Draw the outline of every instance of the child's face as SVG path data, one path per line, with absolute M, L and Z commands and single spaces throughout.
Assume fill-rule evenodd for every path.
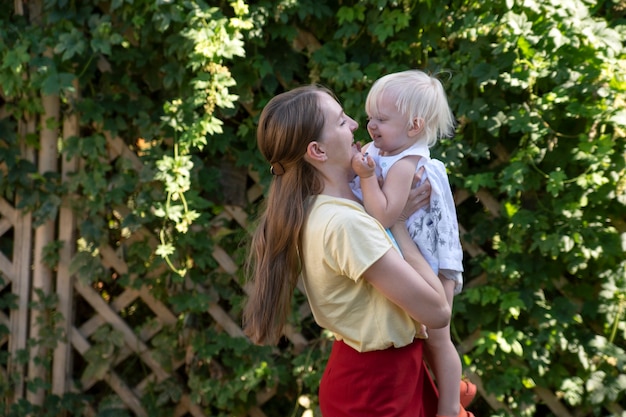
M 391 97 L 387 94 L 383 94 L 377 101 L 377 114 L 368 114 L 368 118 L 367 129 L 376 147 L 387 154 L 392 155 L 402 152 L 414 144 L 415 140 L 408 135 L 409 131 L 408 125 L 406 117 L 399 112 L 395 105 L 395 98 Z

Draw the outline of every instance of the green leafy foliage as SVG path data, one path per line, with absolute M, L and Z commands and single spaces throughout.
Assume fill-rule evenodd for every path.
M 75 2 L 44 1 L 40 21 L 34 25 L 34 16 L 2 15 L 0 19 L 0 194 L 34 216 L 34 227 L 56 219 L 65 200 L 78 215 L 78 235 L 70 272 L 85 285 L 92 285 L 106 301 L 126 288 L 149 288 L 152 295 L 177 315 L 177 323 L 161 330 L 150 342 L 154 358 L 168 371 L 185 359 L 184 376 L 150 384 L 141 402 L 151 416 L 170 416 L 184 394 L 211 416 L 241 415 L 257 403 L 256 393 L 277 392 L 262 408 L 267 415 L 317 415 L 317 387 L 329 350 L 330 338 L 296 308 L 291 321 L 310 341 L 302 353 L 283 343 L 275 349 L 252 346 L 242 337 L 230 337 L 208 312 L 209 307 L 224 309 L 237 324 L 244 296 L 238 278 L 224 272 L 213 255 L 218 247 L 243 266 L 247 231 L 238 223 L 224 220 L 225 206 L 242 205 L 252 217 L 261 199 L 247 203 L 248 170 L 257 173 L 261 185 L 268 185 L 270 174 L 256 147 L 255 128 L 260 109 L 277 92 L 314 81 L 334 89 L 347 113 L 361 123 L 356 140 L 367 141 L 363 104 L 370 85 L 382 74 L 417 67 L 437 74 L 444 83 L 458 124 L 456 137 L 438 143 L 432 154 L 446 162 L 454 190 L 471 195 L 457 206 L 466 248 L 464 292 L 455 299 L 453 323 L 455 342 L 466 347 L 462 354 L 465 368 L 481 378 L 487 392 L 509 411 L 494 409 L 484 401 L 474 404 L 476 415 L 556 415 L 537 389 L 547 389 L 576 415 L 608 415 L 626 402 L 626 265 L 624 261 L 626 226 L 626 87 L 624 2 L 554 1 L 414 1 L 410 0 L 318 1 L 147 1 Z M 58 139 L 59 160 L 81 159 L 80 168 L 64 178 L 58 173 L 39 173 L 33 158 L 24 157 L 23 147 L 39 148 L 39 131 L 23 131 L 24 122 L 42 113 L 41 94 L 59 94 L 63 114 L 79 114 L 80 134 Z M 108 372 L 124 342 L 120 335 L 107 326 L 92 335 L 81 376 L 101 378 Z M 82 398 L 47 396 L 45 408 L 21 400 L 7 408 L 8 415 L 55 415 L 66 410 L 79 415 Z M 56 299 L 42 295 L 32 308 L 46 313 L 42 337 L 31 344 L 52 348 L 62 337 L 54 310 Z M 112 392 L 104 392 L 96 401 L 97 416 L 132 415 Z M 129 271 L 115 274 L 100 262 L 102 246 L 117 249 Z M 43 258 L 51 269 L 59 262 L 60 243 L 47 245 Z M 0 294 L 2 310 L 16 308 L 15 295 Z M 22 351 L 12 360 L 27 364 L 32 351 Z M 239 169 L 245 173 L 236 187 L 223 181 L 235 178 Z M 244 203 L 234 204 L 231 194 L 238 187 Z M 33 380 L 29 386 L 47 388 L 49 381 Z M 11 381 L 0 382 L 4 397 L 11 389 Z M 133 329 L 139 333 L 155 323 L 140 323 Z M 295 307 L 305 300 L 297 293 Z
M 94 343 L 83 355 L 88 364 L 83 373 L 82 378 L 87 379 L 93 378 L 102 379 L 112 366 L 117 352 L 124 344 L 123 334 L 118 331 L 112 330 L 109 326 L 104 326 L 97 329 L 93 336 Z

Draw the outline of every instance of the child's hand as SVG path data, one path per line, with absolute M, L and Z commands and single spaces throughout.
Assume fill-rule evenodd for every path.
M 352 167 L 355 172 L 359 177 L 363 178 L 367 178 L 375 175 L 375 170 L 376 166 L 375 162 L 371 156 L 368 156 L 367 152 L 364 154 L 357 154 L 353 157 L 352 161 Z

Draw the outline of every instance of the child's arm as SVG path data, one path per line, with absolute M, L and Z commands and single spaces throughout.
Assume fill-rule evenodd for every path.
M 363 203 L 368 213 L 374 217 L 386 228 L 391 227 L 396 221 L 400 215 L 406 203 L 411 188 L 419 156 L 410 156 L 397 161 L 389 171 L 382 187 L 379 185 L 377 177 L 373 173 L 368 176 L 361 176 L 357 170 L 355 169 L 361 180 L 361 188 L 363 196 Z M 370 158 L 367 158 L 369 163 Z

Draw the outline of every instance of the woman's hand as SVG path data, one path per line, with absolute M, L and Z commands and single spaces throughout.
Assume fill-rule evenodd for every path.
M 430 183 L 427 178 L 422 185 L 415 186 L 421 182 L 421 178 L 425 171 L 424 167 L 422 167 L 416 171 L 413 179 L 412 186 L 407 202 L 398 220 L 404 222 L 417 210 L 428 205 L 430 201 L 431 187 Z

